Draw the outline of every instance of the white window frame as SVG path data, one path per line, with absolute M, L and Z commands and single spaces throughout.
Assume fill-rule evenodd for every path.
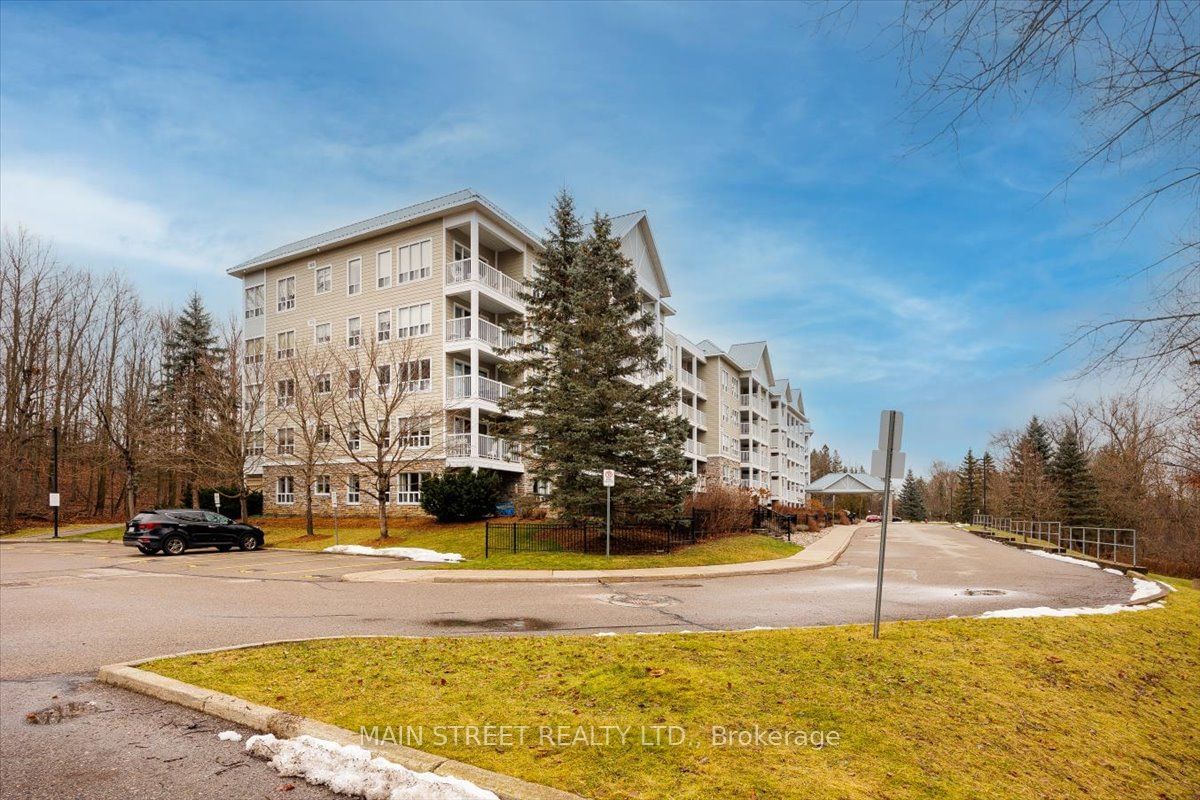
M 294 274 L 281 278 L 277 279 L 277 313 L 285 313 L 296 308 L 296 277 Z M 285 285 L 287 293 L 285 295 Z
M 347 347 L 354 348 L 361 346 L 362 340 L 362 331 L 361 316 L 348 317 L 346 322 L 347 326 L 346 330 L 347 332 L 346 341 Z M 357 333 L 353 332 L 351 323 L 357 323 Z
M 265 436 L 263 430 L 251 430 L 247 432 L 246 452 L 247 456 L 260 456 L 264 455 L 265 449 Z
M 347 296 L 356 296 L 362 293 L 362 257 L 356 257 L 347 260 L 347 269 L 346 286 Z M 357 264 L 358 270 L 358 284 L 352 283 L 352 265 Z
M 433 238 L 426 238 L 415 242 L 411 242 L 396 248 L 396 284 L 414 283 L 428 279 L 432 276 L 433 255 L 432 248 Z M 404 254 L 408 255 L 411 268 L 411 251 L 415 246 L 419 254 L 423 253 L 423 249 L 427 244 L 429 249 L 429 260 L 426 264 L 424 260 L 421 267 L 416 270 L 410 269 L 404 270 L 400 267 L 404 262 Z
M 316 441 L 318 444 L 325 445 L 332 443 L 333 437 L 331 423 L 319 423 L 316 427 Z
M 405 375 L 411 374 L 409 365 L 425 362 L 429 364 L 429 377 L 405 381 L 406 386 L 404 391 L 412 393 L 423 393 L 432 391 L 432 359 L 427 357 L 425 358 L 419 358 L 404 362 L 399 366 L 401 372 Z M 424 369 L 419 369 L 420 372 L 424 372 Z
M 276 390 L 277 408 L 285 408 L 294 407 L 295 403 L 295 382 L 294 378 L 284 378 L 278 380 Z
M 244 296 L 244 317 L 247 319 L 257 318 L 265 315 L 265 284 L 258 284 L 245 287 Z
M 378 442 L 378 446 L 383 449 L 391 448 L 391 426 L 388 419 L 384 418 L 380 418 L 376 420 L 377 425 L 376 432 L 376 438 Z
M 384 396 L 390 390 L 393 383 L 394 377 L 391 363 L 390 364 L 376 365 L 376 377 L 377 391 L 380 396 Z M 387 381 L 382 380 L 386 372 Z
M 361 501 L 361 494 L 360 477 L 357 475 L 350 475 L 346 477 L 346 501 L 347 505 L 359 505 Z
M 432 331 L 432 302 L 424 302 L 397 308 L 395 331 L 396 339 L 415 338 L 430 335 Z M 420 320 L 416 325 L 404 325 L 401 320 L 407 311 L 410 321 L 415 309 Z
M 432 439 L 430 421 L 427 416 L 417 424 L 424 424 L 428 427 L 420 428 L 415 428 L 409 427 L 404 436 L 404 446 L 416 448 L 430 448 Z M 398 425 L 396 430 L 405 430 L 406 425 Z
M 390 309 L 386 309 L 376 312 L 376 318 L 375 333 L 377 342 L 386 342 L 391 341 L 392 327 L 392 313 Z M 386 328 L 381 324 L 386 321 Z
M 329 475 L 317 475 L 314 481 L 314 495 L 321 496 L 328 496 L 331 492 L 331 479 Z
M 347 376 L 347 395 L 351 398 L 357 398 L 361 392 L 362 386 L 362 377 L 361 370 L 356 368 L 348 369 Z M 353 376 L 357 376 L 357 381 L 353 380 Z
M 377 251 L 376 256 L 376 289 L 387 289 L 392 287 L 393 260 L 391 247 L 387 249 Z M 386 275 L 381 274 L 381 256 L 387 256 L 387 270 Z
M 289 426 L 277 429 L 276 450 L 276 455 L 295 455 L 295 429 Z
M 347 446 L 350 451 L 358 452 L 361 448 L 361 433 L 358 427 L 357 423 L 351 423 L 347 435 Z
M 295 503 L 294 477 L 290 475 L 278 476 L 276 482 L 276 503 L 280 505 L 291 505 Z M 289 491 L 284 491 L 285 481 Z
M 325 322 L 314 324 L 314 345 L 318 346 L 330 344 L 332 340 L 332 322 Z M 325 336 L 321 337 L 321 331 L 323 327 L 325 330 Z
M 295 357 L 295 330 L 288 330 L 286 331 L 281 331 L 277 333 L 277 345 L 276 356 L 277 360 L 286 360 Z M 281 338 L 290 337 L 289 347 L 285 348 L 281 347 Z
M 316 394 L 321 395 L 331 394 L 332 390 L 332 386 L 331 373 L 327 372 L 322 372 L 317 375 L 314 382 L 314 386 Z
M 243 361 L 244 365 L 251 365 L 263 363 L 265 355 L 265 337 L 259 336 L 246 339 L 245 343 Z
M 394 495 L 395 501 L 398 505 L 419 505 L 421 501 L 421 491 L 424 480 L 431 473 L 421 472 L 404 472 L 398 474 L 396 478 L 396 490 Z M 412 489 L 414 484 L 416 488 Z
M 333 264 L 327 264 L 315 269 L 314 274 L 314 295 L 320 295 L 332 292 L 332 274 Z M 324 280 L 321 278 L 324 272 Z

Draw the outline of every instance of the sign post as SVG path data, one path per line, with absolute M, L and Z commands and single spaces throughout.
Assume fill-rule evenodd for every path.
M 606 489 L 606 557 L 611 557 L 611 490 L 615 483 L 615 470 L 606 468 L 603 472 L 603 484 Z
M 884 485 L 883 514 L 881 516 L 881 526 L 873 627 L 873 638 L 878 639 L 880 622 L 887 531 L 891 516 L 892 476 L 898 473 L 903 473 L 905 458 L 904 453 L 899 451 L 902 435 L 903 413 L 893 410 L 886 410 L 881 413 L 879 437 L 879 448 L 872 453 L 872 475 L 882 478 Z
M 338 506 L 337 493 L 336 489 L 331 489 L 330 496 L 332 510 L 335 539 L 335 546 L 339 544 L 338 518 L 337 513 Z
M 49 503 L 52 508 L 53 518 L 53 538 L 59 538 L 59 513 L 60 501 L 58 473 L 59 428 L 55 425 L 52 429 L 52 460 L 51 491 L 49 499 Z
M 214 491 L 213 496 L 214 507 L 217 514 L 220 514 L 220 495 L 219 491 Z

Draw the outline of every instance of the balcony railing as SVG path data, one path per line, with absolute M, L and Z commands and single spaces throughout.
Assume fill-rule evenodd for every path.
M 703 442 L 687 439 L 684 443 L 684 451 L 689 455 L 702 457 L 706 455 L 706 449 Z
M 759 394 L 752 394 L 744 393 L 740 395 L 740 402 L 742 407 L 752 409 L 764 417 L 768 417 L 770 409 L 766 400 Z
M 700 394 L 706 394 L 706 388 L 705 381 L 692 373 L 680 370 L 680 381 L 683 386 L 687 387 Z
M 765 443 L 768 439 L 768 433 L 765 425 L 746 422 L 740 423 L 740 432 L 743 437 L 753 437 Z
M 765 451 L 760 451 L 740 450 L 740 459 L 741 463 L 765 469 L 769 467 L 769 458 Z
M 706 428 L 705 415 L 701 410 L 685 404 L 681 403 L 678 406 L 678 412 L 681 417 L 688 420 L 697 427 Z
M 523 283 L 507 275 L 481 260 L 476 264 L 469 258 L 447 263 L 445 273 L 445 285 L 455 285 L 475 281 L 503 295 L 519 302 L 523 301 L 525 288 Z
M 512 347 L 520 342 L 519 338 L 495 324 L 483 319 L 478 319 L 476 325 L 472 326 L 472 319 L 468 317 L 453 318 L 446 321 L 445 326 L 446 333 L 445 338 L 447 342 L 456 342 L 474 339 L 484 342 L 495 348 L 501 349 Z
M 446 400 L 453 401 L 471 399 L 480 399 L 496 403 L 514 391 L 514 387 L 504 383 L 482 376 L 460 375 L 449 378 L 446 383 Z
M 511 463 L 521 463 L 521 459 L 518 445 L 503 439 L 487 435 L 477 435 L 477 456 L 482 459 Z M 448 458 L 466 458 L 471 456 L 471 440 L 472 434 L 466 433 L 448 435 L 447 440 L 446 453 Z

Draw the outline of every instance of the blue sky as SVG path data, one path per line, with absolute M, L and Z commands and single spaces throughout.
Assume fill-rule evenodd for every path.
M 817 31 L 810 7 L 630 4 L 480 5 L 119 5 L 23 4 L 0 4 L 0 214 L 6 227 L 21 224 L 54 241 L 61 259 L 100 270 L 121 269 L 156 303 L 178 303 L 192 287 L 224 317 L 238 301 L 237 285 L 223 270 L 240 260 L 291 240 L 470 185 L 540 231 L 553 193 L 566 185 L 587 212 L 647 209 L 672 286 L 678 331 L 722 344 L 767 338 L 776 371 L 801 384 L 818 442 L 829 442 L 854 462 L 868 463 L 880 408 L 903 409 L 909 464 L 923 470 L 935 456 L 957 461 L 968 446 L 981 450 L 991 433 L 1107 387 L 1066 381 L 1079 356 L 1046 361 L 1078 324 L 1138 306 L 1148 291 L 1143 279 L 1125 278 L 1164 249 L 1176 220 L 1161 208 L 1136 228 L 1098 229 L 1138 184 L 1137 166 L 1089 172 L 1047 197 L 1078 157 L 1082 138 L 1065 100 L 1026 107 L 995 106 L 964 128 L 957 142 L 917 148 L 933 129 L 906 113 L 909 94 L 883 29 L 898 7 L 863 6 L 850 27 Z

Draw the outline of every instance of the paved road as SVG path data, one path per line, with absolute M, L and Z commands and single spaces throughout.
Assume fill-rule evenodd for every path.
M 53 745 L 16 718 L 48 704 L 65 683 L 119 711 L 85 716 L 53 727 L 65 737 L 74 727 L 95 739 L 95 747 L 76 759 L 75 770 L 98 777 L 87 797 L 104 797 L 117 779 L 103 779 L 107 755 L 119 746 L 145 748 L 152 761 L 171 757 L 184 734 L 169 725 L 160 736 L 161 714 L 182 713 L 133 695 L 79 681 L 102 664 L 192 649 L 227 646 L 272 639 L 355 634 L 487 635 L 727 629 L 869 622 L 872 610 L 878 528 L 862 528 L 836 566 L 808 572 L 715 579 L 615 584 L 362 584 L 336 581 L 340 573 L 397 566 L 381 559 L 271 551 L 147 559 L 118 546 L 86 542 L 0 545 L 0 690 L 3 695 L 4 771 L 0 792 L 4 797 L 77 796 L 76 783 L 40 771 Z M 884 613 L 888 620 L 974 615 L 994 608 L 1097 605 L 1128 600 L 1132 588 L 1129 579 L 1035 556 L 944 526 L 896 525 L 890 530 Z M 233 769 L 251 783 L 229 796 L 274 795 L 279 781 L 266 767 L 251 764 Z M 155 769 L 145 785 L 183 797 L 195 794 L 171 776 L 184 771 Z M 196 750 L 200 760 L 238 751 L 222 743 L 214 751 Z M 35 778 L 64 793 L 34 791 Z M 125 721 L 117 729 L 106 723 L 117 716 Z

